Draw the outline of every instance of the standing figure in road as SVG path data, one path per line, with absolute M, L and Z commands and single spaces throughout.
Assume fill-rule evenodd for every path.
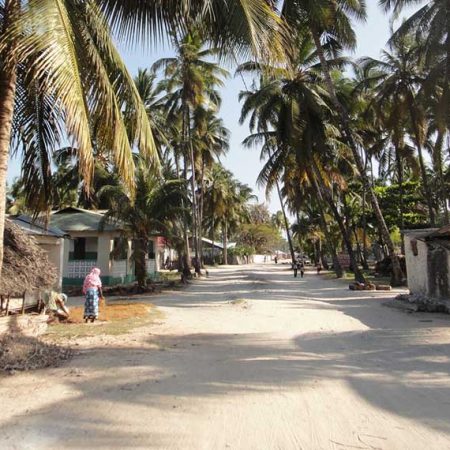
M 322 269 L 322 266 L 320 262 L 318 262 L 316 266 L 317 272 L 318 276 L 319 275 Z
M 93 268 L 89 274 L 85 278 L 83 286 L 83 293 L 85 296 L 84 315 L 84 319 L 87 323 L 89 319 L 93 322 L 98 319 L 99 303 L 99 298 L 102 297 L 102 282 L 100 278 L 100 274 L 101 272 L 99 268 Z
M 301 276 L 302 279 L 304 276 L 305 267 L 303 259 L 301 259 L 299 263 L 299 267 Z
M 298 264 L 297 260 L 294 260 L 293 263 L 293 267 L 292 265 L 294 272 L 294 278 L 297 278 L 298 268 Z
M 275 264 L 279 263 L 278 262 L 278 257 L 276 256 L 275 255 L 274 260 Z

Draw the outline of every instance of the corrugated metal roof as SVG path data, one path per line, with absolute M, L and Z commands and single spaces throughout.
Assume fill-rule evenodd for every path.
M 22 230 L 28 234 L 34 235 L 49 236 L 59 238 L 63 238 L 68 235 L 62 230 L 56 227 L 51 227 L 53 226 L 46 227 L 42 219 L 38 218 L 34 220 L 31 217 L 24 215 L 13 217 L 9 219 L 17 225 L 20 226 Z
M 424 237 L 428 240 L 433 239 L 441 239 L 450 238 L 450 225 L 446 225 L 435 231 L 434 231 Z
M 214 246 L 220 249 L 223 249 L 223 244 L 219 241 L 214 241 Z M 227 249 L 231 249 L 235 247 L 236 247 L 236 243 L 232 242 L 229 242 L 227 245 Z M 211 245 L 212 245 L 213 241 L 207 238 L 203 237 L 202 236 L 202 241 Z
M 53 227 L 57 227 L 66 232 L 83 231 L 119 231 L 123 229 L 120 223 L 104 222 L 104 211 L 101 212 L 86 210 L 79 208 L 70 207 L 53 213 L 50 218 L 50 223 Z M 103 227 L 101 226 L 103 222 Z

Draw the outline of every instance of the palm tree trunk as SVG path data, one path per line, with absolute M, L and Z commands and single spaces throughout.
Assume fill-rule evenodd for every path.
M 399 150 L 396 145 L 395 152 L 397 171 L 399 190 L 399 199 L 400 221 L 400 229 L 403 230 L 404 228 L 404 187 L 403 166 L 401 156 Z M 401 250 L 402 254 L 405 254 L 404 241 L 403 232 L 401 238 Z
M 182 252 L 179 252 L 178 257 L 178 270 L 181 272 L 183 269 L 183 252 L 189 262 L 190 258 L 189 243 L 189 238 L 187 218 L 186 213 L 184 213 L 184 220 L 182 224 L 183 244 L 181 247 L 183 248 Z M 186 166 L 184 169 L 182 174 L 181 172 L 179 159 L 177 154 L 175 154 L 175 166 L 178 180 L 186 179 Z M 181 202 L 181 206 L 184 212 L 185 210 L 185 202 L 183 197 Z
M 10 146 L 12 123 L 14 110 L 16 87 L 16 68 L 15 64 L 11 62 L 8 66 L 4 62 L 0 68 L 0 278 L 2 272 L 4 248 L 4 233 L 6 210 L 6 185 Z M 11 15 L 20 8 L 20 2 L 16 0 L 6 0 L 4 6 L 3 35 L 13 19 Z M 10 52 L 13 53 L 13 49 L 9 48 Z
M 414 111 L 414 100 L 410 94 L 409 99 L 410 116 L 415 137 L 416 146 L 418 153 L 419 165 L 421 173 L 424 191 L 426 199 L 427 206 L 429 213 L 430 223 L 433 228 L 436 222 L 435 221 L 434 206 L 433 208 L 432 194 L 429 183 L 423 156 L 423 151 L 421 142 L 420 133 L 418 127 L 418 120 Z
M 401 285 L 403 278 L 403 274 L 397 254 L 386 223 L 377 198 L 364 169 L 364 165 L 351 131 L 350 128 L 350 117 L 337 97 L 336 92 L 327 61 L 325 57 L 318 32 L 312 27 L 311 32 L 318 54 L 321 65 L 325 78 L 327 89 L 340 117 L 340 122 L 345 139 L 350 147 L 358 170 L 362 181 L 366 189 L 369 194 L 373 210 L 378 223 L 383 235 L 383 238 L 388 247 L 389 253 L 392 263 L 393 270 L 391 282 L 394 285 Z
M 319 201 L 318 203 L 319 207 L 319 212 L 321 227 L 324 233 L 327 244 L 331 252 L 333 260 L 333 265 L 337 278 L 343 278 L 343 270 L 337 256 L 336 248 L 331 238 L 331 234 L 329 231 L 325 216 L 324 209 L 324 203 L 325 205 L 324 196 L 319 181 L 316 177 L 314 167 L 310 167 L 312 168 L 307 169 L 308 176 L 317 194 Z M 326 202 L 330 201 L 333 202 L 330 195 Z M 353 254 L 353 251 L 350 244 L 349 248 Z M 339 218 L 334 219 L 342 221 L 338 213 Z
M 418 151 L 418 156 L 420 169 L 422 177 L 423 184 L 426 200 L 427 206 L 429 213 L 430 223 L 433 228 L 436 224 L 434 210 L 432 198 L 432 194 L 428 180 L 428 176 L 426 172 L 426 169 L 423 157 L 422 146 L 420 143 L 416 142 L 416 146 Z
M 325 236 L 325 244 L 328 248 L 328 250 L 331 255 L 333 263 L 333 269 L 337 278 L 341 278 L 345 275 L 339 260 L 337 254 L 336 246 L 332 238 L 327 224 L 325 218 L 323 206 L 319 201 L 319 208 L 320 222 L 321 228 Z
M 363 186 L 363 191 L 362 200 L 363 204 L 362 211 L 362 217 L 363 239 L 363 248 L 364 262 L 363 267 L 366 271 L 367 270 L 369 269 L 368 262 L 367 240 L 367 227 L 366 206 L 366 194 L 365 189 Z
M 449 212 L 447 206 L 447 193 L 446 184 L 444 179 L 443 166 L 443 157 L 442 150 L 444 141 L 445 131 L 443 130 L 439 130 L 437 136 L 433 151 L 433 162 L 435 167 L 434 170 L 438 177 L 438 182 L 439 186 L 438 190 L 439 194 L 439 198 L 443 212 L 444 220 L 444 224 L 446 225 L 450 223 Z
M 200 263 L 202 268 L 204 267 L 203 246 L 203 240 L 202 242 L 203 232 L 203 226 L 204 204 L 204 194 L 205 188 L 204 184 L 205 164 L 202 157 L 202 168 L 200 176 L 200 189 L 199 206 L 198 231 L 199 229 L 198 237 L 199 245 L 200 259 Z
M 445 2 L 446 20 L 446 28 L 447 32 L 445 44 L 445 54 L 446 56 L 443 89 L 441 100 L 440 110 L 445 112 L 445 118 L 444 118 L 448 132 L 450 129 L 450 106 L 449 108 L 450 100 L 450 1 L 448 0 Z
M 184 139 L 185 152 L 186 156 L 190 160 L 191 172 L 192 215 L 192 237 L 194 253 L 197 260 L 199 260 L 198 237 L 198 222 L 196 190 L 196 180 L 195 163 L 194 152 L 190 135 L 190 113 L 189 106 L 185 104 L 183 117 Z
M 188 217 L 187 210 L 185 210 L 184 217 L 183 231 L 184 237 L 184 256 L 179 260 L 183 263 L 179 265 L 182 269 L 186 268 L 190 268 L 190 260 L 191 262 L 190 253 L 189 235 L 188 224 Z M 186 194 L 187 192 L 187 185 L 188 181 L 187 168 L 188 167 L 186 154 L 184 156 L 184 160 L 183 177 L 186 182 Z
M 226 265 L 228 264 L 228 256 L 227 252 L 228 238 L 228 226 L 226 221 L 224 222 L 223 237 L 223 264 Z
M 196 185 L 195 176 L 195 164 L 193 148 L 190 142 L 189 148 L 190 147 L 191 176 L 192 203 L 193 228 L 193 242 L 195 257 L 199 261 L 199 245 L 198 222 L 197 199 Z
M 293 263 L 295 260 L 295 254 L 291 235 L 288 221 L 286 213 L 285 207 L 280 188 L 278 180 L 276 180 L 276 186 L 281 206 L 282 212 L 283 215 L 285 228 L 287 236 L 289 248 L 290 250 L 292 261 Z
M 336 221 L 341 232 L 346 249 L 349 256 L 351 265 L 357 282 L 365 283 L 365 278 L 358 265 L 352 245 L 350 232 L 338 210 L 330 193 L 325 185 L 324 181 L 315 163 L 314 159 L 312 159 L 313 165 L 313 172 L 312 177 L 317 184 L 318 189 L 328 205 Z
M 144 238 L 139 238 L 135 240 L 135 269 L 137 282 L 140 287 L 145 287 L 146 283 L 147 276 L 146 269 L 146 250 L 148 247 L 148 241 Z
M 314 255 L 315 263 L 316 267 L 317 265 L 320 261 L 320 252 L 321 254 L 320 247 L 320 238 L 317 238 L 314 243 Z
M 369 269 L 368 261 L 367 240 L 367 227 L 366 194 L 366 189 L 363 183 L 362 188 L 362 232 L 363 234 L 362 239 L 363 267 L 364 271 Z M 364 153 L 365 154 L 364 167 L 365 167 L 364 171 L 365 173 L 367 169 L 369 157 L 366 150 Z

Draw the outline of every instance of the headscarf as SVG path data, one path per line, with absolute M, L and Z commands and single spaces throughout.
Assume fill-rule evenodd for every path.
M 84 281 L 83 288 L 83 294 L 86 294 L 86 291 L 91 288 L 100 288 L 102 287 L 102 283 L 99 275 L 101 273 L 100 269 L 95 267 L 91 271 L 86 277 Z

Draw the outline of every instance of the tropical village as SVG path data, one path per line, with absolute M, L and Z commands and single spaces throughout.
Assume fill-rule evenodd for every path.
M 0 0 L 0 449 L 308 449 L 450 449 L 450 6 L 448 0 L 166 0 Z

